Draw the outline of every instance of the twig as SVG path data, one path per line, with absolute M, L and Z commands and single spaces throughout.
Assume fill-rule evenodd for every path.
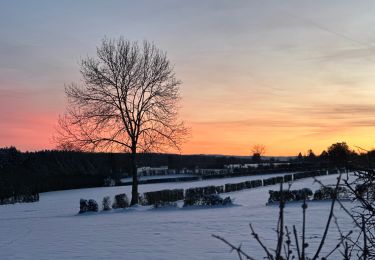
M 240 259 L 242 259 L 242 256 L 246 257 L 246 259 L 251 260 L 255 260 L 255 258 L 253 258 L 247 254 L 241 249 L 241 245 L 237 247 L 232 244 L 225 239 L 217 235 L 212 234 L 212 238 L 213 237 L 220 240 L 226 244 L 230 247 L 231 247 L 232 251 L 236 251 Z
M 295 239 L 298 256 L 298 259 L 301 259 L 301 257 L 299 245 L 298 239 L 297 232 L 295 225 L 293 225 L 293 231 Z
M 301 259 L 304 260 L 305 258 L 305 250 L 306 246 L 305 237 L 306 219 L 306 212 L 307 206 L 305 198 L 302 205 L 303 213 L 303 218 L 302 235 L 302 250 Z
M 257 241 L 263 249 L 264 250 L 266 254 L 269 259 L 274 259 L 272 255 L 266 247 L 262 242 L 260 239 L 258 234 L 257 234 L 252 226 L 251 222 L 249 225 L 252 232 L 252 235 Z
M 284 233 L 284 207 L 285 205 L 283 191 L 283 185 L 284 184 L 280 183 L 280 194 L 279 213 L 279 224 L 277 228 L 278 232 L 278 238 L 276 252 L 276 259 L 280 259 L 283 241 Z
M 339 174 L 339 176 L 337 179 L 337 181 L 334 194 L 333 194 L 331 206 L 329 216 L 326 225 L 321 241 L 317 250 L 313 258 L 311 259 L 315 260 L 317 259 L 322 248 L 325 242 L 326 237 L 328 232 L 331 220 L 333 216 L 333 212 L 335 204 L 335 202 L 337 198 L 338 189 L 341 179 L 341 174 Z

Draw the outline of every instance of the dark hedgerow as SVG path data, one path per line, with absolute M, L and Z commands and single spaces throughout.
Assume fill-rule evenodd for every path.
M 307 188 L 302 188 L 304 189 L 296 190 L 283 190 L 282 192 L 282 196 L 285 202 L 286 201 L 295 201 L 310 200 L 310 199 L 313 194 L 312 190 Z M 281 194 L 280 191 L 276 191 L 270 190 L 269 193 L 270 196 L 268 200 L 268 203 L 279 202 L 281 198 Z
M 79 212 L 80 214 L 88 212 L 97 212 L 99 208 L 97 202 L 95 200 L 91 199 L 90 200 L 80 199 L 80 210 Z
M 182 189 L 176 189 L 172 190 L 165 190 L 149 192 L 144 193 L 145 204 L 148 205 L 153 205 L 160 202 L 173 202 L 184 199 L 184 190 Z
M 284 175 L 284 182 L 289 182 L 293 180 L 293 175 L 291 174 L 287 174 L 289 175 Z
M 190 206 L 213 206 L 224 205 L 228 205 L 232 204 L 232 200 L 229 196 L 224 198 L 224 199 L 218 195 L 216 194 L 210 194 L 212 195 L 193 196 L 189 197 L 185 197 L 184 203 L 183 207 Z

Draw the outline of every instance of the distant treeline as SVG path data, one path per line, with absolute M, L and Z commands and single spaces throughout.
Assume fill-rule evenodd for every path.
M 125 176 L 129 173 L 130 157 L 127 153 L 92 153 L 69 151 L 56 151 L 20 152 L 14 147 L 0 148 L 0 200 L 26 194 L 33 194 L 40 192 L 69 189 L 104 186 L 106 179 L 110 178 L 118 183 L 120 178 Z M 151 154 L 149 154 L 139 154 L 138 159 L 138 167 L 147 166 L 155 167 L 160 166 L 167 166 L 172 169 L 188 168 L 192 169 L 196 167 L 203 168 L 222 168 L 224 164 L 235 163 L 248 163 L 252 160 L 233 157 L 223 157 L 199 155 Z
M 69 151 L 55 151 L 21 152 L 14 147 L 0 148 L 0 200 L 6 198 L 27 194 L 35 194 L 39 192 L 79 188 L 105 186 L 105 180 L 109 178 L 118 183 L 121 177 L 128 176 L 130 157 L 127 153 L 93 153 Z M 375 159 L 375 151 L 359 153 L 351 151 L 345 143 L 338 143 L 332 145 L 320 155 L 316 155 L 311 151 L 306 155 L 301 154 L 290 161 L 291 164 L 286 167 L 288 171 L 308 169 L 328 168 L 333 166 L 358 167 L 370 167 Z M 151 154 L 139 154 L 137 167 L 148 166 L 154 167 L 161 166 L 167 166 L 171 169 L 179 169 L 186 168 L 190 169 L 203 168 L 220 169 L 229 164 L 248 164 L 254 162 L 252 156 L 246 157 L 202 155 Z M 277 167 L 268 165 L 263 166 L 264 170 Z M 248 170 L 240 169 L 237 175 L 248 174 L 241 172 Z M 277 160 L 271 160 L 268 162 L 277 162 Z

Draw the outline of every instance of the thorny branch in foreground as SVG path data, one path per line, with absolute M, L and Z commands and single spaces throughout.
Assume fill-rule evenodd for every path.
M 263 258 L 270 260 L 296 259 L 303 260 L 311 259 L 306 256 L 305 248 L 307 248 L 305 228 L 306 224 L 306 218 L 305 216 L 307 208 L 307 204 L 305 200 L 302 205 L 303 212 L 302 227 L 303 228 L 301 240 L 299 242 L 297 228 L 293 225 L 293 231 L 297 253 L 292 250 L 290 235 L 290 233 L 287 226 L 284 227 L 284 212 L 285 202 L 283 196 L 283 192 L 280 192 L 279 213 L 277 228 L 277 245 L 275 250 L 268 249 L 255 231 L 252 225 L 250 223 L 251 234 L 253 237 L 264 251 L 266 256 Z M 327 219 L 324 231 L 318 247 L 316 251 L 313 254 L 312 260 L 317 260 L 325 243 L 330 225 L 334 216 L 334 208 L 337 198 L 338 191 L 341 180 L 341 173 L 337 179 L 334 191 L 333 192 L 329 215 Z M 237 247 L 230 243 L 226 239 L 216 235 L 211 235 L 220 240 L 231 247 L 232 251 L 236 251 L 240 259 L 246 258 L 247 259 L 256 259 L 242 250 L 241 245 Z M 338 248 L 337 246 L 324 257 L 320 259 L 326 259 Z M 284 190 L 282 184 L 280 186 L 280 191 Z M 284 255 L 282 252 L 282 248 L 284 248 Z M 346 240 L 342 238 L 341 241 Z

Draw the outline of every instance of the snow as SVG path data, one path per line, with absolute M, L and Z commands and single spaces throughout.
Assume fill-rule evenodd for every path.
M 180 208 L 154 209 L 150 207 L 137 206 L 129 209 L 78 215 L 80 198 L 94 199 L 101 203 L 102 198 L 125 192 L 130 195 L 130 186 L 83 189 L 42 193 L 38 203 L 7 205 L 0 206 L 0 259 L 171 259 L 238 259 L 224 243 L 210 236 L 214 234 L 222 236 L 237 245 L 242 243 L 243 249 L 259 260 L 264 255 L 259 246 L 251 236 L 248 224 L 252 223 L 256 230 L 267 245 L 275 247 L 274 237 L 278 211 L 277 205 L 266 206 L 269 189 L 278 189 L 278 185 L 223 194 L 223 196 L 230 196 L 235 199 L 235 206 L 210 208 Z M 310 244 L 309 249 L 315 248 L 323 231 L 331 202 L 309 203 L 307 219 L 307 232 Z M 184 188 L 240 182 L 247 180 L 272 177 L 272 175 L 256 176 L 209 180 L 197 182 L 168 183 L 141 185 L 140 192 L 165 189 Z M 302 212 L 300 203 L 292 203 L 286 205 L 286 225 L 295 225 L 301 231 Z M 338 206 L 335 212 L 344 231 L 353 228 L 351 221 Z M 293 185 L 293 189 L 308 187 L 315 191 L 320 186 L 310 178 L 296 181 Z M 337 244 L 336 226 L 332 222 L 327 245 L 324 248 L 326 253 Z M 324 184 L 332 184 L 336 182 L 337 175 L 318 177 Z

